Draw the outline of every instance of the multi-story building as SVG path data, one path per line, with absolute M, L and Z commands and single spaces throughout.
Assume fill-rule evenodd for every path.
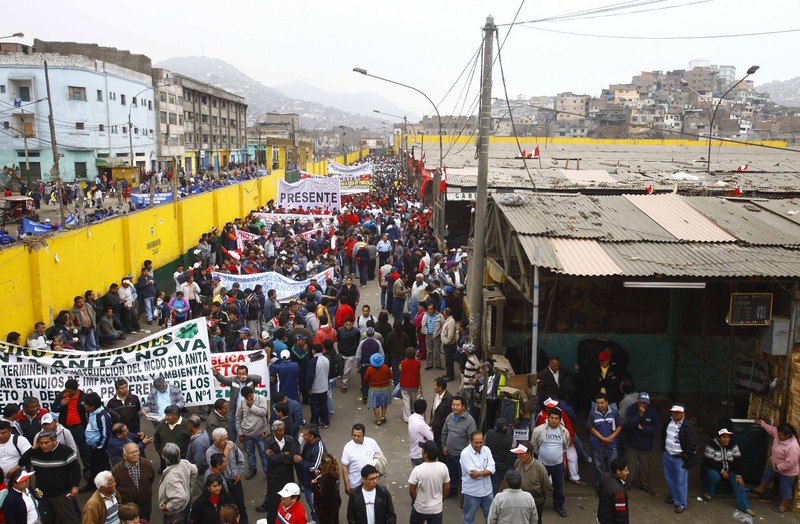
M 158 168 L 164 170 L 171 169 L 175 158 L 181 164 L 184 159 L 185 145 L 184 112 L 183 108 L 184 104 L 183 90 L 181 86 L 175 83 L 171 72 L 160 68 L 152 68 L 152 76 L 154 89 L 157 93 L 155 98 L 157 113 L 157 131 L 156 135 Z
M 246 122 L 247 105 L 242 97 L 182 75 L 173 72 L 173 82 L 182 88 L 183 96 L 183 122 L 185 138 L 185 147 L 183 167 L 187 173 L 193 173 L 212 168 L 217 171 L 230 164 L 247 161 L 247 145 Z
M 735 66 L 727 65 L 712 65 L 711 68 L 717 72 L 716 81 L 716 90 L 721 93 L 728 89 L 736 80 L 736 70 Z
M 588 95 L 577 95 L 570 92 L 564 92 L 557 95 L 555 108 L 557 112 L 556 121 L 559 125 L 582 124 L 587 115 L 590 98 Z
M 716 79 L 717 72 L 710 67 L 696 67 L 689 70 L 684 73 L 684 80 L 688 83 L 688 87 L 696 92 L 705 93 L 712 93 L 715 89 L 717 80 Z
M 125 165 L 139 166 L 140 172 L 156 166 L 155 113 L 151 79 L 149 75 L 96 57 L 50 52 L 32 52 L 0 54 L 0 123 L 0 162 L 6 165 L 19 165 L 24 176 L 32 180 L 50 180 L 53 164 L 44 62 L 48 64 L 51 98 L 62 181 L 94 181 L 100 172 L 114 179 L 113 168 Z M 128 175 L 134 184 L 140 181 L 135 171 Z

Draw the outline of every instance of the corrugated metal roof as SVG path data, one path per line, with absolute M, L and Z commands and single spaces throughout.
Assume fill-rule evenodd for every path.
M 729 200 L 720 198 L 698 197 L 681 197 L 684 201 L 700 212 L 723 229 L 738 239 L 752 245 L 782 245 L 787 246 L 800 245 L 800 225 L 764 208 L 758 206 L 748 200 Z
M 678 239 L 686 241 L 705 242 L 732 242 L 736 239 L 682 200 L 680 196 L 673 194 L 663 195 L 625 195 L 625 198 Z
M 557 257 L 553 246 L 549 238 L 545 237 L 529 235 L 518 235 L 517 237 L 530 263 L 554 270 L 560 270 L 561 266 Z
M 619 275 L 624 273 L 607 254 L 601 244 L 594 240 L 586 239 L 552 238 L 551 242 L 561 267 L 558 272 L 571 275 L 588 276 L 596 276 Z
M 790 199 L 781 199 L 777 200 L 763 200 L 765 201 L 756 200 L 752 201 L 753 204 L 773 212 L 778 215 L 795 223 L 800 224 L 800 200 Z
M 506 205 L 502 202 L 508 195 L 492 194 L 493 199 L 502 210 L 512 226 L 518 233 L 557 237 L 602 239 L 606 241 L 635 241 L 642 240 L 672 242 L 679 240 L 643 213 L 623 196 L 606 196 L 598 197 L 574 194 L 515 193 L 523 199 L 525 205 L 517 206 Z
M 695 277 L 800 277 L 800 251 L 786 248 L 767 246 L 743 246 L 735 244 L 724 244 L 692 243 L 678 244 L 640 242 L 636 243 L 602 243 L 604 250 L 626 276 L 648 277 L 652 276 Z
M 574 169 L 561 169 L 560 172 L 567 180 L 581 184 L 598 184 L 603 183 L 612 184 L 616 184 L 619 182 L 610 176 L 606 170 L 592 169 L 584 169 L 580 170 Z

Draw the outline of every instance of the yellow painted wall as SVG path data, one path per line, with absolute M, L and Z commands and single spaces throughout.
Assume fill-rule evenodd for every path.
M 73 297 L 91 289 L 101 295 L 106 293 L 111 283 L 119 283 L 126 273 L 138 274 L 145 258 L 152 260 L 155 267 L 163 266 L 182 256 L 197 243 L 202 233 L 207 232 L 214 226 L 219 227 L 276 197 L 278 180 L 285 177 L 284 170 L 273 170 L 269 176 L 183 199 L 176 203 L 166 204 L 49 237 L 38 237 L 32 246 L 13 246 L 0 250 L 0 293 L 7 297 L 30 296 L 31 300 L 17 300 L 13 307 L 6 308 L 0 328 L 0 332 L 18 331 L 25 336 L 32 330 L 34 323 L 41 320 L 49 324 L 57 313 L 72 306 Z
M 606 139 L 584 138 L 552 137 L 519 137 L 519 144 L 542 144 L 546 142 L 552 144 L 618 145 L 639 146 L 695 146 L 708 147 L 708 140 L 658 139 Z M 780 147 L 788 147 L 787 142 L 774 140 L 768 141 L 750 141 L 746 143 L 713 140 L 711 144 L 715 147 L 722 146 L 732 146 L 739 147 L 753 144 Z M 407 137 L 410 144 L 424 142 L 426 150 L 430 147 L 438 147 L 439 136 L 419 135 Z M 443 145 L 452 143 L 461 144 L 472 143 L 477 137 L 469 136 L 442 136 Z M 509 136 L 490 136 L 490 143 L 501 143 L 516 144 L 517 138 Z

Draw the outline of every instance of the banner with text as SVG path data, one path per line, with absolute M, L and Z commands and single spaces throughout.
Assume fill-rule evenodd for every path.
M 287 208 L 296 207 L 301 209 L 320 207 L 326 210 L 336 210 L 340 208 L 340 184 L 338 179 L 333 177 L 324 178 L 307 178 L 295 183 L 288 183 L 282 179 L 278 179 L 278 192 L 276 204 Z
M 268 364 L 264 351 L 257 350 L 248 352 L 211 353 L 211 364 L 213 368 L 226 378 L 235 378 L 238 367 L 242 365 L 247 366 L 249 375 L 257 375 L 261 377 L 261 381 L 255 388 L 255 393 L 264 396 L 270 401 L 270 394 Z M 215 376 L 214 381 L 215 399 L 230 399 L 231 388 L 219 382 Z M 232 413 L 235 412 L 235 406 L 232 406 Z
M 361 193 L 368 193 L 371 191 L 372 181 L 372 174 L 356 174 L 354 175 L 330 175 L 340 180 L 340 191 L 342 195 Z M 300 174 L 301 179 L 320 177 L 325 177 L 322 175 L 317 175 L 301 171 Z
M 254 289 L 256 285 L 261 284 L 265 292 L 271 289 L 275 289 L 279 300 L 297 296 L 301 293 L 305 291 L 310 283 L 310 279 L 302 281 L 295 281 L 276 272 L 269 272 L 246 275 L 240 275 L 214 272 L 211 277 L 219 277 L 222 285 L 227 289 L 231 289 L 233 284 L 238 282 L 241 290 L 248 289 Z M 318 283 L 324 292 L 326 285 L 326 280 L 334 277 L 334 271 L 332 267 L 315 275 Z
M 291 222 L 297 220 L 304 224 L 309 221 L 319 221 L 326 225 L 331 224 L 334 220 L 333 216 L 329 214 L 320 215 L 310 214 L 276 213 L 265 213 L 253 212 L 252 214 L 256 219 L 264 221 L 266 227 L 269 229 L 273 223 L 284 221 Z
M 244 231 L 240 229 L 236 229 L 235 232 L 237 247 L 240 250 L 244 250 L 246 242 L 255 242 L 259 237 L 259 235 L 254 234 Z
M 348 175 L 373 174 L 373 166 L 371 162 L 347 166 L 328 160 L 327 170 L 329 175 Z
M 22 402 L 25 397 L 31 396 L 40 399 L 42 406 L 48 409 L 58 393 L 63 392 L 66 380 L 73 378 L 77 380 L 81 391 L 98 393 L 105 403 L 116 394 L 114 381 L 122 376 L 129 381 L 129 390 L 144 400 L 150 392 L 155 378 L 162 377 L 171 385 L 177 385 L 183 393 L 187 406 L 213 404 L 210 353 L 205 319 L 198 319 L 161 331 L 130 346 L 93 352 L 36 350 L 0 342 L 0 405 Z

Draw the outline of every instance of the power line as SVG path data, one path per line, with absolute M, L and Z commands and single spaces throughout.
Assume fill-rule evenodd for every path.
M 642 36 L 610 35 L 594 34 L 566 31 L 523 25 L 523 28 L 553 33 L 585 37 L 609 39 L 638 40 L 693 40 L 714 39 L 737 38 L 782 34 L 800 32 L 800 28 L 796 29 L 781 30 L 746 33 L 730 34 L 708 35 L 684 36 Z
M 509 24 L 497 24 L 498 26 L 509 26 L 546 22 L 575 20 L 587 18 L 592 18 L 598 15 L 611 12 L 624 11 L 639 7 L 665 2 L 671 0 L 629 0 L 622 2 L 573 12 L 520 22 L 513 21 Z M 620 14 L 628 14 L 627 12 Z

